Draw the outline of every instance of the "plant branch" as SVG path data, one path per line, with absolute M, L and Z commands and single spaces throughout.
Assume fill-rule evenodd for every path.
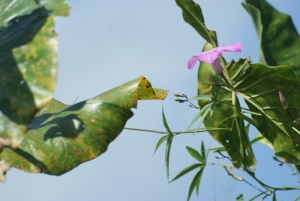
M 192 134 L 196 133 L 210 131 L 221 131 L 219 130 L 225 131 L 229 131 L 232 129 L 230 128 L 212 128 L 208 127 L 202 130 L 198 129 L 187 130 L 183 131 L 174 131 L 172 132 L 174 136 L 175 135 L 187 133 L 189 134 L 190 133 L 194 133 Z M 129 130 L 140 131 L 156 133 L 161 134 L 168 134 L 168 132 L 166 131 L 150 130 L 146 129 L 132 128 L 125 127 L 124 129 Z

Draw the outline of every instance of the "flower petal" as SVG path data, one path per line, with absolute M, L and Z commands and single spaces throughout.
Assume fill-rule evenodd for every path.
M 212 64 L 217 59 L 220 54 L 227 52 L 239 52 L 241 51 L 242 43 L 240 42 L 226 46 L 220 46 L 208 51 L 203 52 L 198 55 L 197 56 L 198 60 L 208 63 Z
M 211 50 L 203 52 L 198 55 L 194 56 L 188 61 L 188 66 L 187 64 L 188 69 L 193 69 L 195 65 L 197 60 L 212 64 L 214 68 L 218 74 L 222 73 L 222 69 L 220 64 L 217 64 L 218 61 L 219 63 L 219 58 L 218 60 L 219 55 L 224 53 L 227 52 L 241 52 L 242 44 L 243 43 L 240 42 L 226 46 L 221 46 L 214 48 Z
M 195 64 L 198 59 L 197 56 L 193 56 L 188 62 L 187 68 L 189 69 L 189 70 L 194 68 Z
M 243 43 L 240 42 L 226 46 L 220 46 L 214 49 L 218 50 L 217 51 L 222 53 L 227 52 L 241 52 L 242 44 Z
M 200 53 L 201 54 L 197 55 L 198 60 L 208 63 L 212 64 L 218 57 L 221 53 L 222 52 L 217 51 L 215 47 L 214 49 Z
M 223 73 L 223 69 L 220 63 L 220 61 L 218 57 L 212 64 L 212 66 L 217 74 L 221 75 Z

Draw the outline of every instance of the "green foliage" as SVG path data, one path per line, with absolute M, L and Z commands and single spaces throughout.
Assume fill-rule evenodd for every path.
M 253 200 L 262 195 L 266 197 L 272 195 L 272 200 L 276 200 L 276 190 L 300 190 L 296 187 L 285 187 L 279 188 L 268 186 L 255 177 L 254 173 L 256 162 L 252 148 L 252 144 L 259 142 L 270 146 L 281 159 L 285 162 L 295 164 L 299 171 L 300 161 L 300 146 L 299 127 L 300 117 L 298 104 L 300 83 L 298 77 L 300 73 L 300 39 L 290 17 L 277 11 L 265 1 L 246 0 L 243 5 L 252 17 L 260 42 L 260 64 L 252 64 L 249 58 L 241 59 L 227 63 L 223 57 L 219 56 L 223 70 L 223 75 L 217 75 L 211 64 L 200 62 L 198 70 L 198 96 L 187 100 L 197 100 L 201 109 L 192 121 L 188 129 L 198 120 L 200 125 L 203 121 L 207 130 L 214 139 L 224 146 L 212 149 L 231 161 L 235 167 L 246 172 L 267 190 L 260 193 L 249 200 Z M 209 51 L 218 44 L 215 32 L 211 31 L 206 28 L 200 6 L 192 0 L 176 0 L 177 4 L 182 10 L 184 20 L 192 26 L 207 42 L 204 46 L 202 51 Z M 191 148 L 187 147 L 190 154 L 201 163 L 195 164 L 186 168 L 177 175 L 172 181 L 176 180 L 199 166 L 203 163 L 200 153 Z M 250 124 L 256 127 L 261 134 L 250 141 L 249 136 L 249 128 Z M 199 170 L 191 184 L 188 199 L 201 178 Z M 224 165 L 224 168 L 230 176 L 240 181 L 248 182 L 234 174 L 231 166 Z M 244 98 L 249 109 L 241 108 L 237 96 Z M 241 193 L 235 200 L 245 200 Z M 223 155 L 220 151 L 226 151 L 230 157 Z M 244 121 L 249 123 L 245 126 Z M 199 126 L 195 130 L 200 130 Z M 251 171 L 247 168 L 251 166 Z M 209 115 L 205 112 L 210 111 Z
M 169 166 L 170 152 L 172 143 L 174 136 L 169 127 L 167 121 L 165 117 L 164 111 L 162 108 L 162 115 L 164 127 L 165 127 L 168 133 L 165 137 L 166 137 L 166 147 L 165 158 L 166 170 L 167 176 L 169 179 Z M 160 143 L 161 139 L 160 140 L 158 143 Z
M 246 3 L 243 3 L 244 8 L 246 9 L 252 18 L 259 39 L 260 47 L 260 62 L 271 66 L 286 65 L 290 66 L 295 72 L 298 77 L 300 76 L 300 38 L 290 16 L 279 12 L 273 7 L 264 0 L 256 1 L 258 0 L 246 0 Z
M 193 157 L 198 161 L 201 163 L 196 163 L 184 169 L 171 180 L 170 182 L 172 182 L 176 180 L 195 169 L 199 168 L 198 172 L 195 175 L 190 185 L 187 201 L 189 201 L 192 194 L 195 189 L 198 196 L 200 185 L 201 179 L 204 169 L 204 168 L 206 165 L 206 160 L 208 155 L 209 154 L 205 152 L 205 147 L 203 141 L 202 141 L 200 150 L 199 152 L 192 148 L 187 146 L 187 150 L 190 154 Z
M 4 180 L 3 173 L 11 166 L 29 172 L 41 172 L 54 175 L 60 175 L 71 170 L 84 162 L 91 160 L 105 152 L 110 144 L 122 131 L 126 123 L 133 115 L 131 108 L 137 108 L 137 100 L 163 100 L 169 92 L 165 90 L 153 88 L 150 82 L 143 77 L 131 81 L 88 100 L 72 105 L 66 105 L 52 98 L 58 65 L 57 58 L 57 37 L 53 29 L 55 15 L 66 16 L 70 12 L 65 0 L 45 0 L 17 1 L 3 0 L 0 4 L 0 88 L 0 149 L 7 147 L 0 154 L 0 180 Z M 220 153 L 226 151 L 230 157 L 220 154 L 230 160 L 234 166 L 222 164 L 226 172 L 235 179 L 246 182 L 231 170 L 237 168 L 247 173 L 265 189 L 249 200 L 254 200 L 262 195 L 266 197 L 272 195 L 272 200 L 276 201 L 276 190 L 300 190 L 295 187 L 283 187 L 279 188 L 268 186 L 254 176 L 256 161 L 251 145 L 259 141 L 272 148 L 283 161 L 275 160 L 295 164 L 299 171 L 300 163 L 300 111 L 298 106 L 300 82 L 300 39 L 290 17 L 277 11 L 264 0 L 247 0 L 242 4 L 252 17 L 260 43 L 260 63 L 252 64 L 249 58 L 227 63 L 223 57 L 219 56 L 224 74 L 218 75 L 211 64 L 199 62 L 197 96 L 189 99 L 184 95 L 175 95 L 180 98 L 185 96 L 186 100 L 177 99 L 178 103 L 197 99 L 199 107 L 192 104 L 191 106 L 200 110 L 187 128 L 188 129 L 198 121 L 198 127 L 186 132 L 193 133 L 207 130 L 211 136 L 223 146 L 211 149 Z M 175 0 L 177 5 L 181 8 L 184 21 L 191 25 L 207 42 L 202 51 L 211 50 L 218 45 L 216 33 L 206 27 L 201 7 L 192 0 Z M 170 182 L 174 181 L 196 169 L 196 173 L 190 184 L 187 200 L 189 200 L 195 189 L 198 196 L 203 171 L 207 163 L 208 154 L 202 141 L 199 151 L 187 146 L 187 151 L 198 162 L 187 167 L 177 174 Z M 169 164 L 172 141 L 179 132 L 172 132 L 167 122 L 164 110 L 162 110 L 163 125 L 167 130 L 157 143 L 154 152 L 166 141 L 165 158 L 166 172 L 169 180 Z M 249 128 L 250 124 L 256 127 L 260 133 L 255 139 L 249 140 Z M 241 108 L 237 95 L 245 99 L 249 109 Z M 11 140 L 11 146 L 4 144 L 3 140 Z M 241 194 L 235 199 L 239 201 L 245 200 Z M 251 115 L 243 115 L 246 111 Z M 205 128 L 199 128 L 204 123 Z
M 57 1 L 44 0 L 39 3 L 34 1 L 15 1 L 3 0 L 0 4 L 0 45 L 0 63 L 1 67 L 0 72 L 0 86 L 1 90 L 0 99 L 0 136 L 11 140 L 13 149 L 18 147 L 24 138 L 27 126 L 32 120 L 37 111 L 51 101 L 56 81 L 56 76 L 58 64 L 57 59 L 57 37 L 53 30 L 55 15 L 67 15 L 69 8 L 64 0 L 55 0 Z
M 241 78 L 235 80 L 234 90 L 244 98 L 250 110 L 261 115 L 251 115 L 257 122 L 257 128 L 273 146 L 276 154 L 289 163 L 298 164 L 300 163 L 300 148 L 299 150 L 300 144 L 298 145 L 300 139 L 296 124 L 293 121 L 297 119 L 300 115 L 299 110 L 297 106 L 299 98 L 297 93 L 300 86 L 300 83 L 298 78 L 290 67 L 286 66 L 271 67 L 260 64 L 253 64 L 247 63 L 248 67 Z M 289 112 L 283 108 L 279 98 L 279 90 L 284 94 L 289 106 Z M 243 68 L 242 65 L 235 65 L 234 68 Z M 229 68 L 235 63 L 233 62 L 227 67 Z
M 217 75 L 212 66 L 213 65 L 204 62 L 200 62 L 198 70 L 198 80 L 197 91 L 198 96 L 203 95 L 210 95 L 211 97 L 211 86 L 214 85 L 224 85 L 224 82 L 219 75 Z M 198 102 L 199 106 L 200 106 L 202 107 L 212 101 L 205 100 L 201 100 L 201 98 Z M 211 47 L 210 43 L 206 43 L 203 48 L 202 51 L 208 51 L 212 49 L 212 45 Z
M 197 129 L 199 129 L 203 122 L 206 117 L 210 111 L 213 104 L 214 103 L 211 103 L 206 105 L 201 109 L 200 110 L 190 124 L 187 129 L 188 129 L 201 117 L 200 121 L 199 121 Z
M 236 201 L 244 201 L 244 199 L 243 194 L 239 194 L 236 198 Z
M 150 82 L 144 77 L 139 78 L 108 91 L 88 100 L 69 106 L 62 103 L 54 99 L 38 113 L 32 124 L 28 126 L 29 129 L 23 142 L 19 148 L 15 149 L 4 149 L 0 155 L 0 159 L 6 161 L 9 165 L 28 172 L 42 172 L 47 174 L 60 175 L 74 168 L 83 162 L 88 161 L 98 156 L 106 151 L 110 142 L 112 142 L 122 131 L 127 120 L 133 116 L 133 114 L 130 108 L 136 108 L 137 104 L 137 100 L 160 100 L 165 98 L 167 91 L 159 89 L 153 89 Z
M 217 44 L 214 32 L 207 29 L 205 24 L 204 19 L 201 8 L 200 7 L 197 3 L 191 0 L 175 0 L 177 5 L 182 9 L 182 13 L 184 21 L 190 24 L 206 41 L 210 43 L 215 47 Z

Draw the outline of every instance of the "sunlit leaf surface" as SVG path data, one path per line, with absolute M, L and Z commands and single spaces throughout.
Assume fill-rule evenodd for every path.
M 8 148 L 4 149 L 0 156 L 0 159 L 5 161 L 12 166 L 28 172 L 42 172 L 55 175 L 60 175 L 74 168 L 83 162 L 88 161 L 98 156 L 106 151 L 110 142 L 112 142 L 122 131 L 128 119 L 132 117 L 133 113 L 130 108 L 136 108 L 138 100 L 161 100 L 165 98 L 168 92 L 161 89 L 153 89 L 150 82 L 144 77 L 139 78 L 124 84 L 88 100 L 80 102 L 76 104 L 68 106 L 56 100 L 54 100 L 42 109 L 29 127 L 29 129 L 23 142 L 19 148 L 14 150 Z

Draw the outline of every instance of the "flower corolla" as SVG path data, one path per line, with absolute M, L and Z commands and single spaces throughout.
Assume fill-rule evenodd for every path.
M 221 46 L 214 48 L 211 50 L 203 52 L 198 55 L 194 55 L 188 62 L 188 66 L 187 64 L 188 69 L 193 69 L 197 61 L 197 60 L 212 64 L 212 65 L 217 73 L 220 74 L 222 73 L 222 68 L 220 64 L 219 57 L 219 55 L 224 53 L 227 52 L 241 52 L 242 43 L 240 42 L 226 46 Z

